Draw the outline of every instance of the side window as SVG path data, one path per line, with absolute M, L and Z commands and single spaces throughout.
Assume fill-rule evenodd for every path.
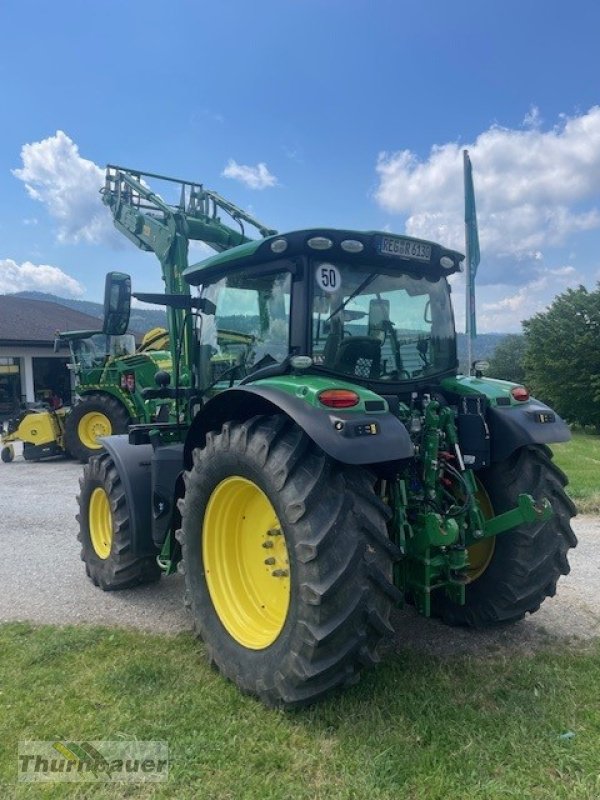
M 225 285 L 221 287 L 218 297 L 216 316 L 217 329 L 223 329 L 260 336 L 260 325 L 259 300 L 258 293 L 252 289 L 235 288 Z
M 227 371 L 228 376 L 235 372 L 236 377 L 240 378 L 252 371 L 282 361 L 288 354 L 291 277 L 289 271 L 262 276 L 249 276 L 239 273 L 223 279 L 215 284 L 203 287 L 201 294 L 216 305 L 215 316 L 204 314 L 199 315 L 198 331 L 201 345 L 209 346 L 212 376 Z

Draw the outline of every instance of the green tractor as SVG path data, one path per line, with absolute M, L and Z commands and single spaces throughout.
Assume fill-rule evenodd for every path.
M 98 454 L 102 448 L 100 437 L 126 433 L 130 424 L 141 422 L 166 421 L 172 418 L 174 406 L 171 400 L 145 400 L 142 396 L 143 389 L 153 386 L 156 370 L 170 370 L 172 365 L 167 330 L 157 327 L 147 332 L 138 346 L 133 335 L 126 332 L 130 314 L 117 321 L 111 307 L 119 293 L 131 293 L 130 276 L 115 272 L 107 275 L 107 291 L 104 302 L 104 319 L 110 318 L 111 329 L 121 333 L 107 334 L 105 324 L 102 330 L 69 331 L 58 333 L 55 340 L 55 352 L 63 341 L 68 343 L 71 357 L 69 366 L 75 377 L 77 400 L 71 407 L 54 407 L 49 403 L 41 403 L 26 408 L 8 422 L 6 430 L 0 431 L 1 460 L 8 463 L 14 459 L 13 442 L 22 441 L 24 459 L 36 461 L 66 454 L 86 463 L 90 456 Z M 179 380 L 184 384 L 188 374 L 182 373 Z
M 448 624 L 481 627 L 513 622 L 536 610 L 568 570 L 567 551 L 577 543 L 569 522 L 576 511 L 565 493 L 566 476 L 553 464 L 549 443 L 569 440 L 569 429 L 553 410 L 529 396 L 525 388 L 501 381 L 457 374 L 456 340 L 448 277 L 460 270 L 463 255 L 435 243 L 387 233 L 318 228 L 281 234 L 264 231 L 262 238 L 225 249 L 227 228 L 206 209 L 215 196 L 186 184 L 205 204 L 182 199 L 168 211 L 161 197 L 161 223 L 176 243 L 178 234 L 223 228 L 219 254 L 187 266 L 185 247 L 176 252 L 173 272 L 180 284 L 154 300 L 166 304 L 177 327 L 172 376 L 160 370 L 146 398 L 171 398 L 183 412 L 178 422 L 132 426 L 128 435 L 104 438 L 105 452 L 85 465 L 79 500 L 79 538 L 88 575 L 102 590 L 114 590 L 146 583 L 179 569 L 185 576 L 185 599 L 212 664 L 241 688 L 270 705 L 288 707 L 310 704 L 338 688 L 354 685 L 363 669 L 378 663 L 381 643 L 392 635 L 391 609 L 408 602 L 424 616 L 436 616 Z M 111 167 L 105 197 L 118 223 L 149 241 L 144 206 L 155 202 L 140 173 Z M 181 387 L 176 376 L 187 369 L 191 385 Z M 157 234 L 160 215 L 153 213 L 149 224 Z
M 157 370 L 171 370 L 172 363 L 165 329 L 155 328 L 148 332 L 140 346 L 136 346 L 134 334 L 125 333 L 111 336 L 103 331 L 69 331 L 58 334 L 57 341 L 68 342 L 71 356 L 70 368 L 75 376 L 77 399 L 64 421 L 64 448 L 83 463 L 102 449 L 100 437 L 126 433 L 130 424 L 155 420 L 169 421 L 173 405 L 171 401 L 145 400 L 142 395 L 143 389 L 154 386 L 154 377 Z M 111 286 L 120 286 L 131 279 L 122 273 L 109 273 L 107 280 Z M 180 378 L 184 383 L 187 377 L 184 373 Z

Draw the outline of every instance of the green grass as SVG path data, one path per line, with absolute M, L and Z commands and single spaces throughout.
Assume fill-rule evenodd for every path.
M 557 651 L 550 648 L 531 656 L 441 659 L 408 651 L 390 655 L 381 667 L 365 676 L 358 686 L 318 706 L 291 714 L 270 710 L 244 696 L 205 664 L 201 645 L 188 634 L 172 637 L 88 627 L 53 628 L 11 623 L 0 628 L 0 798 L 172 798 L 324 800 L 354 799 L 450 800 L 504 798 L 600 798 L 600 643 Z M 18 739 L 110 739 L 119 738 L 167 739 L 171 752 L 170 778 L 167 784 L 52 784 L 42 787 L 15 783 Z
M 578 509 L 581 513 L 596 514 L 600 513 L 600 436 L 576 431 L 572 434 L 572 440 L 563 444 L 555 444 L 551 445 L 556 462 L 569 478 L 568 492 L 576 504 Z

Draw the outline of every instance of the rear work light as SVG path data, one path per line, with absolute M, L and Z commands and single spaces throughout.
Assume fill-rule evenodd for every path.
M 355 406 L 360 402 L 359 395 L 354 391 L 343 389 L 327 389 L 319 392 L 318 399 L 321 404 L 331 408 L 347 408 Z
M 512 397 L 516 400 L 522 402 L 529 400 L 529 392 L 526 388 L 522 386 L 512 388 L 511 393 Z

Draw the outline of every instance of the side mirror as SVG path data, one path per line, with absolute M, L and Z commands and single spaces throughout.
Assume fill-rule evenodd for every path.
M 125 334 L 129 323 L 131 300 L 131 279 L 128 274 L 117 272 L 109 272 L 106 276 L 104 300 L 104 319 L 102 331 L 105 335 L 119 336 Z
M 387 332 L 390 315 L 390 304 L 389 300 L 377 299 L 372 299 L 369 303 L 368 328 L 368 336 L 384 341 Z
M 488 361 L 482 360 L 473 361 L 471 369 L 471 374 L 477 378 L 481 378 L 486 371 L 488 370 L 490 365 Z

